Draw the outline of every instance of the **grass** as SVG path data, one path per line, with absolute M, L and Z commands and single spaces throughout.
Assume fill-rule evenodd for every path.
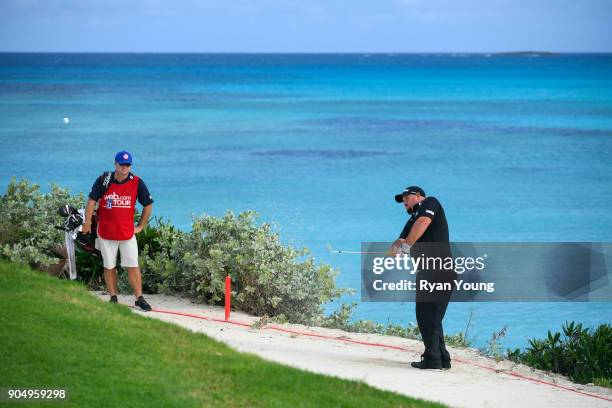
M 593 383 L 596 385 L 609 388 L 612 388 L 612 380 L 611 378 L 607 378 L 599 377 L 593 379 Z
M 52 278 L 23 266 L 0 260 L 0 387 L 63 388 L 69 392 L 69 401 L 61 406 L 87 407 L 95 406 L 148 407 L 246 407 L 361 407 L 439 407 L 443 405 L 410 398 L 373 388 L 362 382 L 344 380 L 303 371 L 268 362 L 252 355 L 240 353 L 204 335 L 191 332 L 180 327 L 134 314 L 126 307 L 105 303 L 90 295 L 81 284 Z M 35 407 L 56 406 L 56 403 L 31 403 Z

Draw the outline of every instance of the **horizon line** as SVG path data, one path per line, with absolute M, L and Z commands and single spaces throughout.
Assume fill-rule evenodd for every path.
M 608 51 L 554 51 L 532 50 L 504 51 L 427 51 L 423 52 L 413 51 L 55 51 L 10 51 L 0 50 L 0 54 L 209 54 L 214 54 L 225 55 L 229 54 L 258 55 L 285 55 L 289 54 L 300 55 L 342 54 L 345 55 L 437 55 L 444 54 L 480 55 L 509 54 L 539 54 L 558 55 L 581 54 L 612 54 L 612 50 Z

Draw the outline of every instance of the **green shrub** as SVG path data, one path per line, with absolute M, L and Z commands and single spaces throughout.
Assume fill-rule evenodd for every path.
M 612 324 L 603 324 L 595 329 L 583 328 L 582 324 L 572 322 L 563 324 L 562 330 L 563 334 L 557 332 L 553 334 L 549 331 L 546 339 L 529 339 L 529 345 L 525 351 L 518 350 L 508 351 L 508 356 L 511 360 L 529 365 L 538 369 L 551 371 L 569 376 L 574 381 L 581 383 L 593 382 L 597 378 L 601 383 L 612 378 Z
M 378 323 L 371 320 L 366 320 L 362 319 L 351 322 L 357 303 L 353 302 L 349 304 L 343 302 L 338 309 L 330 315 L 318 320 L 316 324 L 323 327 L 338 329 L 349 332 L 362 333 L 368 333 L 394 336 L 418 340 L 422 339 L 418 328 L 415 324 L 411 322 L 406 326 L 391 324 L 388 321 L 387 324 Z
M 493 332 L 491 337 L 484 347 L 480 349 L 481 353 L 488 357 L 493 358 L 497 361 L 502 361 L 505 357 L 501 344 L 500 345 L 500 340 L 506 336 L 507 332 L 507 326 L 504 326 L 502 329 L 494 331 Z
M 463 332 L 459 332 L 453 335 L 444 335 L 445 339 L 445 343 L 447 346 L 460 347 L 470 347 L 472 344 L 471 340 L 467 338 Z
M 91 253 L 84 250 L 77 246 L 76 247 L 75 251 L 77 270 L 78 270 L 77 279 L 83 282 L 92 289 L 99 290 L 105 289 L 105 283 L 103 277 L 103 266 L 101 257 L 95 256 Z
M 83 193 L 73 197 L 68 190 L 52 183 L 50 193 L 42 194 L 39 186 L 24 179 L 18 181 L 14 176 L 7 188 L 7 194 L 0 196 L 0 251 L 3 256 L 13 261 L 27 264 L 40 268 L 46 267 L 57 262 L 58 258 L 51 253 L 51 248 L 64 244 L 64 233 L 54 227 L 62 224 L 63 219 L 58 213 L 58 208 L 64 204 L 69 204 L 79 208 L 83 206 Z
M 191 232 L 182 232 L 167 224 L 157 225 L 156 252 L 146 254 L 142 260 L 143 268 L 152 279 L 161 281 L 156 285 L 163 293 L 180 293 L 198 302 L 220 304 L 224 300 L 225 278 L 229 273 L 232 280 L 233 304 L 237 309 L 260 316 L 281 317 L 293 322 L 310 322 L 323 314 L 322 305 L 338 297 L 345 291 L 335 287 L 336 272 L 327 264 L 315 264 L 307 249 L 299 250 L 287 245 L 282 245 L 279 236 L 269 224 L 256 225 L 256 212 L 248 211 L 235 216 L 230 210 L 221 219 L 206 215 L 194 217 Z
M 593 378 L 593 381 L 594 385 L 602 386 L 603 387 L 612 388 L 612 378 L 608 378 L 596 377 L 597 378 Z

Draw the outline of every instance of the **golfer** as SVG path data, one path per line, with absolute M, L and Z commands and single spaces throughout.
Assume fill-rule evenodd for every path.
M 127 268 L 129 282 L 133 289 L 136 298 L 135 305 L 146 311 L 150 311 L 151 307 L 142 296 L 142 285 L 141 274 L 138 263 L 138 249 L 135 235 L 143 230 L 147 223 L 152 211 L 153 200 L 143 180 L 131 173 L 132 155 L 126 151 L 121 151 L 115 155 L 115 171 L 106 173 L 99 177 L 93 185 L 86 208 L 85 217 L 82 233 L 90 233 L 93 213 L 97 202 L 98 206 L 97 214 L 98 218 L 96 247 L 102 252 L 105 282 L 110 293 L 110 303 L 117 303 L 117 274 L 116 269 L 117 251 L 121 253 L 121 265 Z M 138 226 L 134 227 L 134 220 L 136 199 L 143 207 L 142 214 Z
M 411 186 L 395 196 L 395 202 L 403 203 L 410 216 L 401 233 L 390 249 L 390 255 L 407 254 L 414 257 L 425 256 L 435 258 L 439 257 L 443 259 L 451 256 L 448 226 L 443 207 L 435 197 L 426 197 L 424 190 L 417 186 Z M 445 346 L 444 333 L 442 323 L 450 298 L 451 292 L 441 291 L 431 293 L 419 290 L 419 280 L 426 280 L 430 282 L 446 282 L 453 278 L 455 271 L 445 271 L 435 266 L 428 266 L 426 270 L 420 270 L 417 274 L 416 318 L 425 348 L 420 361 L 411 363 L 412 367 L 423 369 L 451 369 L 451 357 Z

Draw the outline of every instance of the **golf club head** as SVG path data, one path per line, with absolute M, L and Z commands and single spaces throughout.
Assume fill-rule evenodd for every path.
M 71 215 L 78 213 L 77 209 L 67 204 L 66 204 L 59 207 L 59 215 L 65 218 L 70 216 Z

